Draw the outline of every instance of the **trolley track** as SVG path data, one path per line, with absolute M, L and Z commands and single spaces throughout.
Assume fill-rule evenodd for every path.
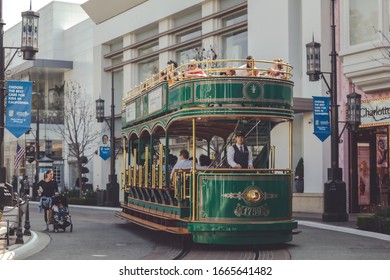
M 275 245 L 253 246 L 242 245 L 242 246 L 237 245 L 233 246 L 229 245 L 215 245 L 195 244 L 188 238 L 174 237 L 168 242 L 164 242 L 164 244 L 157 244 L 151 254 L 145 257 L 144 259 L 164 260 L 290 260 L 291 256 L 286 245 Z

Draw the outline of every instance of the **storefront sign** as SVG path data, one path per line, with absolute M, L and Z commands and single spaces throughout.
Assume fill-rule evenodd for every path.
M 390 125 L 390 99 L 376 99 L 372 100 L 366 100 L 362 101 L 361 108 L 361 123 L 360 127 L 379 126 L 386 125 Z
M 322 142 L 326 140 L 331 133 L 330 130 L 329 111 L 330 99 L 329 97 L 321 96 L 313 96 L 313 105 L 314 127 L 314 133 Z

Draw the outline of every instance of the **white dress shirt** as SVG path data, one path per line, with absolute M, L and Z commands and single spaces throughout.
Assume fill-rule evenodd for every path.
M 238 163 L 237 164 L 234 160 L 234 157 L 235 151 L 233 146 L 230 146 L 227 151 L 227 160 L 229 165 L 234 168 Z M 253 157 L 251 149 L 247 146 L 248 152 L 248 167 L 254 166 L 253 165 Z M 235 144 L 239 150 L 241 149 L 241 145 Z M 243 148 L 244 150 L 244 147 Z

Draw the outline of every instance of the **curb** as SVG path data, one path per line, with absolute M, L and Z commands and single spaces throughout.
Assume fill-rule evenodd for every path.
M 373 232 L 356 229 L 354 229 L 346 227 L 330 225 L 316 222 L 308 221 L 297 220 L 298 224 L 299 225 L 300 225 L 317 228 L 334 231 L 350 234 L 356 235 L 373 238 L 382 240 L 386 241 L 390 241 L 390 235 Z

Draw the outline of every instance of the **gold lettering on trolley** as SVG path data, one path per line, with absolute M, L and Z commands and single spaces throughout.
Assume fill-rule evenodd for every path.
M 266 217 L 269 216 L 269 209 L 267 204 L 261 205 L 262 206 L 253 207 L 241 205 L 240 203 L 237 203 L 234 213 L 237 217 L 245 216 L 249 217 L 262 216 Z
M 241 193 L 242 192 L 234 193 L 228 193 L 222 194 L 222 197 L 226 197 L 226 198 L 242 200 L 247 204 L 250 206 L 256 206 L 260 204 L 261 202 L 269 199 L 273 199 L 278 198 L 278 194 L 275 194 L 264 192 L 259 188 L 253 185 L 249 187 L 248 187 Z

